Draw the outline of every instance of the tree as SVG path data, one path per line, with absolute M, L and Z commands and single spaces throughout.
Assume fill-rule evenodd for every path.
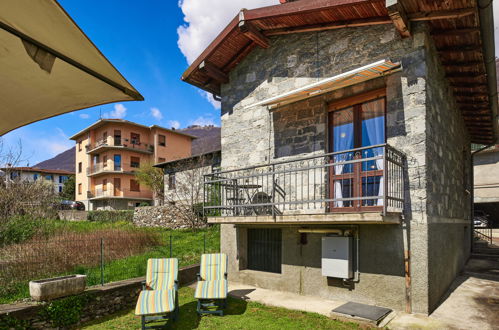
M 75 180 L 75 176 L 69 176 L 69 178 L 64 182 L 62 192 L 60 193 L 60 197 L 65 200 L 75 200 L 75 193 L 76 187 L 75 189 L 76 184 Z
M 163 205 L 164 199 L 164 179 L 163 172 L 161 169 L 154 167 L 151 163 L 142 164 L 135 174 L 138 182 L 150 188 L 154 195 L 155 199 L 159 205 Z

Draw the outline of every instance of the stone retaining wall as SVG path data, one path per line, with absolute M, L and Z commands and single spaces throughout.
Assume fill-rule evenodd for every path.
M 96 319 L 122 311 L 133 309 L 136 304 L 138 296 L 141 290 L 141 282 L 145 279 L 143 277 L 110 283 L 103 286 L 97 286 L 89 288 L 83 293 L 74 297 L 84 297 L 87 301 L 82 309 L 79 321 L 77 325 Z M 36 303 L 21 303 L 0 305 L 0 329 L 18 328 L 23 329 L 63 329 L 54 326 L 51 320 L 47 319 L 44 312 L 49 303 Z M 179 270 L 179 284 L 182 286 L 194 282 L 199 271 L 199 265 L 186 266 Z M 56 302 L 67 298 L 67 297 L 59 299 L 53 301 Z
M 60 210 L 62 211 L 58 211 L 58 215 L 59 219 L 63 220 L 72 221 L 83 221 L 87 220 L 88 213 L 87 211 L 67 210 Z
M 172 229 L 180 229 L 191 228 L 193 224 L 191 222 L 187 222 L 181 214 L 180 206 L 163 205 L 165 206 L 137 207 L 135 210 L 133 220 L 134 225 L 140 227 L 164 227 Z M 197 227 L 205 226 L 203 224 Z

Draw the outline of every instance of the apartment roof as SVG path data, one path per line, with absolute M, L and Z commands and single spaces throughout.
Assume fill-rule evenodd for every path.
M 479 0 L 440 1 L 428 0 L 400 0 L 388 9 L 385 0 L 303 0 L 250 10 L 242 9 L 227 26 L 189 67 L 182 76 L 182 80 L 216 95 L 220 95 L 221 84 L 229 82 L 229 72 L 256 47 L 268 48 L 271 44 L 271 36 L 294 33 L 328 30 L 349 27 L 366 26 L 382 24 L 394 24 L 402 36 L 406 36 L 410 34 L 406 28 L 410 21 L 429 21 L 434 41 L 449 80 L 461 109 L 473 142 L 480 143 L 491 143 L 495 141 L 497 106 L 497 94 L 496 71 L 494 63 L 493 24 L 491 2 Z
M 179 165 L 192 161 L 196 162 L 195 161 L 203 157 L 209 157 L 207 156 L 218 154 L 216 153 L 221 153 L 221 149 L 218 149 L 201 154 L 193 155 L 192 156 L 178 159 L 164 162 L 156 164 L 152 167 L 165 168 L 170 167 L 176 167 L 174 166 Z
M 33 172 L 51 174 L 70 175 L 74 175 L 75 173 L 73 172 L 62 170 L 43 169 L 32 167 L 6 167 L 8 168 L 3 167 L 5 168 L 0 168 L 0 170 L 6 171 L 10 171 L 15 170 L 13 171 L 28 172 Z
M 148 129 L 152 129 L 155 128 L 164 130 L 173 133 L 189 137 L 195 140 L 197 137 L 189 134 L 183 133 L 173 129 L 169 129 L 156 125 L 148 126 L 122 119 L 101 119 L 77 133 L 70 137 L 71 140 L 75 140 L 84 133 L 90 130 L 95 129 L 104 125 L 108 123 L 118 123 L 131 125 Z

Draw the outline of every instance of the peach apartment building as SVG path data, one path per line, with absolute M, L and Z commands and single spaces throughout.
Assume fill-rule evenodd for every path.
M 84 203 L 87 210 L 110 209 L 127 209 L 132 208 L 144 202 L 153 203 L 153 193 L 149 188 L 139 184 L 136 179 L 134 172 L 144 163 L 151 163 L 155 164 L 191 156 L 191 147 L 193 136 L 154 125 L 150 127 L 121 119 L 101 119 L 70 138 L 76 142 L 76 200 Z

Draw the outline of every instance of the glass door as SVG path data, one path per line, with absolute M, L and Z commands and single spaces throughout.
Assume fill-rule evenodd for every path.
M 383 147 L 376 147 L 376 145 L 384 144 L 386 140 L 385 131 L 385 97 L 375 99 L 355 104 L 329 112 L 329 152 L 335 153 L 329 161 L 336 165 L 329 167 L 329 196 L 337 201 L 328 204 L 330 211 L 337 212 L 368 211 L 378 210 L 383 204 L 383 158 L 377 159 L 383 155 Z

